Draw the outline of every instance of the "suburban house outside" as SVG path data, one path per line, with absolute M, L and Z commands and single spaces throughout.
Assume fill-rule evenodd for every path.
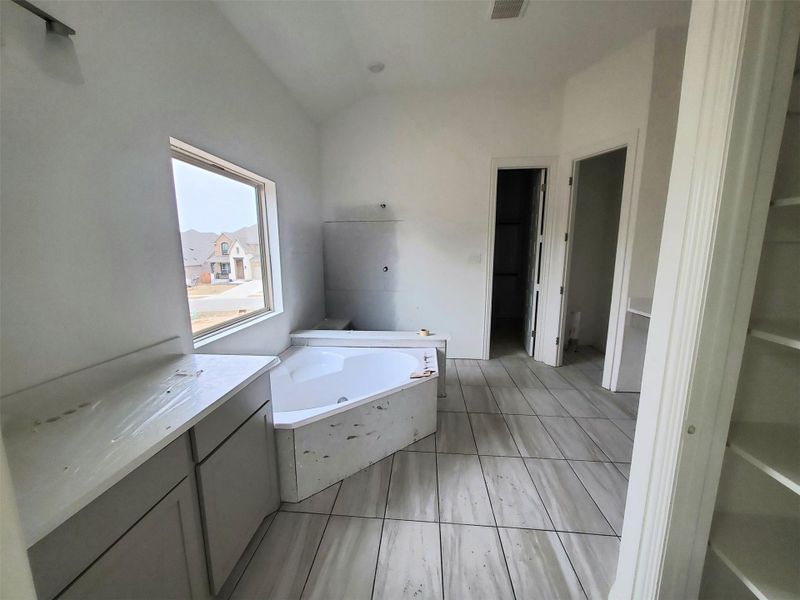
M 253 225 L 236 231 L 219 233 L 190 230 L 181 233 L 182 248 L 186 283 L 189 287 L 200 284 L 236 283 L 262 279 L 259 238 L 257 225 Z

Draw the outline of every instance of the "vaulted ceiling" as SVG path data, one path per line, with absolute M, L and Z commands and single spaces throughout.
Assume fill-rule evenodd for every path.
M 277 1 L 217 0 L 217 6 L 272 71 L 281 79 L 314 119 L 320 121 L 371 93 L 421 89 L 430 90 L 491 85 L 512 86 L 553 83 L 564 79 L 654 27 L 687 26 L 690 2 L 669 0 L 573 0 L 531 1 L 520 19 L 490 20 L 492 2 L 485 0 L 465 0 Z M 372 74 L 367 67 L 374 62 L 384 62 L 385 70 Z

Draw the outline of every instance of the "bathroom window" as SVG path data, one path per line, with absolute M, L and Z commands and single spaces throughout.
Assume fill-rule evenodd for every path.
M 278 240 L 276 188 L 274 182 L 180 141 L 171 139 L 172 168 L 177 206 L 184 276 L 193 337 L 197 346 L 282 311 Z

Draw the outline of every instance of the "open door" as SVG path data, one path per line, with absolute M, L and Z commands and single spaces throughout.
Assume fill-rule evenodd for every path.
M 546 181 L 546 170 L 541 170 L 537 172 L 533 190 L 534 198 L 532 198 L 533 209 L 530 226 L 528 257 L 528 272 L 525 298 L 526 300 L 523 336 L 526 351 L 529 356 L 533 356 L 535 348 L 537 319 L 541 290 L 541 271 L 542 251 L 544 236 L 544 212 Z

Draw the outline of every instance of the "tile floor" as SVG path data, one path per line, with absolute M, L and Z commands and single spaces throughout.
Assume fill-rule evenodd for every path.
M 235 599 L 298 598 L 365 600 L 421 599 L 606 598 L 616 567 L 638 399 L 637 394 L 613 394 L 599 387 L 603 356 L 584 347 L 566 357 L 567 365 L 557 370 L 535 362 L 513 347 L 492 349 L 501 357 L 489 361 L 463 360 L 447 361 L 447 397 L 439 399 L 438 432 L 299 503 L 280 506 L 232 594 Z

